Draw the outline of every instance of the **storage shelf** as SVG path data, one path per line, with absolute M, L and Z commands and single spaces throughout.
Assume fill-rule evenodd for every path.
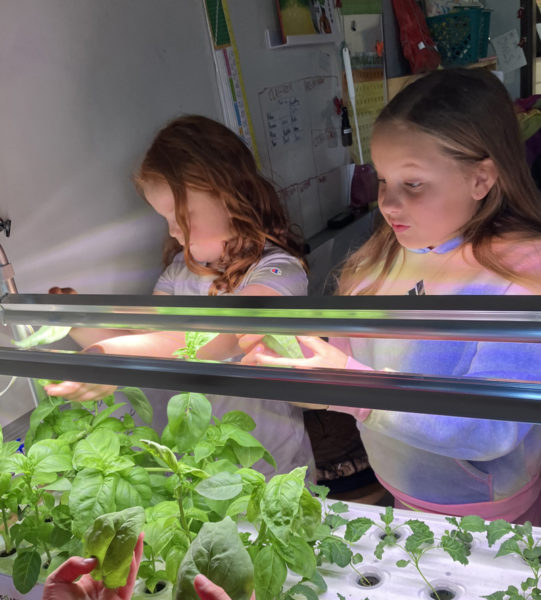
M 267 48 L 274 49 L 298 46 L 334 43 L 340 43 L 343 39 L 341 32 L 336 32 L 329 34 L 311 34 L 287 36 L 285 44 L 283 41 L 280 30 L 265 29 L 265 39 Z
M 416 74 L 403 75 L 405 76 L 387 78 L 387 90 L 388 98 L 390 101 L 393 97 L 410 83 L 420 77 Z M 458 65 L 470 69 L 477 69 L 481 68 L 491 70 L 497 70 L 497 57 L 491 56 L 479 60 L 478 62 L 461 65 Z

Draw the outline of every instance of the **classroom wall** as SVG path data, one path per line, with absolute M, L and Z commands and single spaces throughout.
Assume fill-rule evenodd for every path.
M 161 247 L 165 232 L 164 223 L 135 192 L 129 177 L 158 128 L 177 114 L 194 112 L 221 119 L 221 110 L 212 63 L 203 3 L 196 0 L 79 0 L 1 0 L 0 5 L 0 165 L 0 217 L 12 219 L 12 237 L 0 236 L 0 242 L 15 270 L 17 285 L 20 293 L 46 293 L 51 285 L 72 286 L 82 293 L 149 293 L 160 270 Z M 26 381 L 20 378 L 1 400 L 0 425 L 5 424 L 32 407 Z M 9 345 L 10 335 L 6 328 L 0 335 L 0 345 Z M 0 375 L 0 393 L 11 378 Z
M 342 97 L 342 62 L 340 45 L 343 39 L 340 20 L 334 13 L 333 26 L 337 35 L 325 43 L 326 36 L 317 36 L 318 44 L 271 48 L 266 44 L 266 31 L 280 33 L 275 0 L 228 0 L 229 12 L 239 55 L 247 101 L 252 118 L 253 130 L 263 170 L 280 190 L 284 190 L 282 197 L 292 221 L 302 226 L 305 237 L 309 238 L 326 228 L 327 220 L 343 210 L 348 202 L 349 176 L 344 166 L 351 162 L 348 148 L 343 146 L 341 140 L 341 118 L 336 114 L 333 97 Z
M 135 192 L 129 177 L 159 126 L 179 113 L 195 112 L 216 118 L 221 117 L 203 5 L 199 0 L 160 0 L 158 9 L 155 0 L 3 0 L 0 4 L 0 119 L 2 135 L 0 147 L 1 217 L 12 219 L 12 237 L 0 241 L 16 271 L 16 282 L 20 292 L 44 293 L 52 285 L 69 285 L 85 293 L 148 293 L 159 270 L 160 250 L 166 228 Z

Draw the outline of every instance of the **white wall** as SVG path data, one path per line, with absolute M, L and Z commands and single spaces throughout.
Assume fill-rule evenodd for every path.
M 164 226 L 134 190 L 129 177 L 159 126 L 180 113 L 195 112 L 219 119 L 221 115 L 202 1 L 196 0 L 0 0 L 0 132 L 0 179 L 2 186 L 0 216 L 13 220 L 11 238 L 0 237 L 0 241 L 16 271 L 16 280 L 20 293 L 45 293 L 50 285 L 71 285 L 83 293 L 149 293 L 159 268 Z
M 0 217 L 12 219 L 12 237 L 0 236 L 0 242 L 16 272 L 16 282 L 20 293 L 46 293 L 50 285 L 72 286 L 82 293 L 149 293 L 160 269 L 161 247 L 165 232 L 164 224 L 135 192 L 129 177 L 158 129 L 177 114 L 193 112 L 220 119 L 221 112 L 202 0 L 0 0 Z M 0 424 L 6 424 L 32 407 L 25 380 L 20 380 L 0 401 Z M 9 331 L 0 332 L 0 345 L 9 345 Z M 0 375 L 0 393 L 11 378 Z
M 284 199 L 291 220 L 301 226 L 305 237 L 309 238 L 326 228 L 327 220 L 343 210 L 348 201 L 349 181 L 344 165 L 350 162 L 349 149 L 342 146 L 340 132 L 341 122 L 333 103 L 333 97 L 342 95 L 342 60 L 339 46 L 343 36 L 338 17 L 334 21 L 337 43 L 329 43 L 325 36 L 316 36 L 319 40 L 317 44 L 285 47 L 270 49 L 266 46 L 265 30 L 279 30 L 279 26 L 275 0 L 228 0 L 229 11 L 239 54 L 247 101 L 252 119 L 254 133 L 263 171 L 271 178 L 278 189 L 286 189 Z M 280 123 L 288 102 L 295 105 L 296 124 L 300 131 L 299 137 L 274 147 L 269 137 L 269 116 Z M 306 78 L 312 78 L 313 85 L 305 86 Z

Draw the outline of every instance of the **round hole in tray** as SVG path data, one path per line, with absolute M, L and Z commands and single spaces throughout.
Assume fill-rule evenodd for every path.
M 381 580 L 377 574 L 363 574 L 362 578 L 357 578 L 357 584 L 363 587 L 373 587 L 379 584 Z
M 354 580 L 356 585 L 365 590 L 372 588 L 380 587 L 384 582 L 387 576 L 387 573 L 375 567 L 366 565 L 363 570 L 359 570 L 360 577 L 356 576 Z
M 397 541 L 401 539 L 402 535 L 402 533 L 398 531 L 396 531 L 391 534 L 395 539 L 395 541 Z M 386 535 L 383 531 L 382 533 L 378 535 L 379 539 L 382 540 L 386 537 Z
M 467 594 L 466 589 L 458 583 L 454 581 L 447 581 L 440 579 L 431 581 L 432 589 L 425 585 L 418 591 L 418 596 L 424 600 L 450 600 L 465 600 L 471 598 Z
M 155 587 L 153 592 L 152 592 L 146 588 L 146 586 L 144 591 L 145 595 L 151 596 L 159 593 L 167 587 L 167 582 L 163 581 L 158 581 Z
M 6 558 L 16 553 L 16 548 L 12 548 L 12 550 L 8 552 L 4 551 L 0 552 L 0 558 Z
M 456 597 L 456 593 L 452 589 L 439 587 L 434 590 L 436 591 L 430 593 L 429 596 L 432 600 L 452 600 Z

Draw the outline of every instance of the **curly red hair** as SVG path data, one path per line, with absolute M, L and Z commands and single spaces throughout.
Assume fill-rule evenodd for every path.
M 182 249 L 188 269 L 202 275 L 211 274 L 215 276 L 208 295 L 215 295 L 221 292 L 231 293 L 239 285 L 249 268 L 261 259 L 266 241 L 272 242 L 300 260 L 306 270 L 306 264 L 303 258 L 303 242 L 301 237 L 293 231 L 277 193 L 272 184 L 260 174 L 252 154 L 241 138 L 221 123 L 199 115 L 187 115 L 173 120 L 158 133 L 147 152 L 135 176 L 136 185 L 141 190 L 143 183 L 151 181 L 162 181 L 168 184 L 173 192 L 177 221 L 183 232 L 185 243 L 184 247 L 172 237 L 165 241 L 163 256 L 164 267 L 170 264 L 176 254 Z M 230 225 L 234 235 L 224 246 L 222 256 L 216 269 L 196 263 L 189 251 L 189 225 L 186 213 L 186 188 L 191 188 L 208 192 L 223 202 L 230 218 Z

